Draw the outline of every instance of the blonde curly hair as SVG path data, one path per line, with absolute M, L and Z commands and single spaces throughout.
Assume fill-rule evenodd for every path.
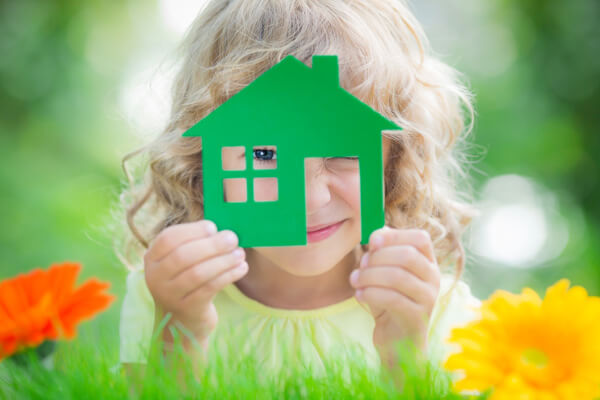
M 474 118 L 471 93 L 460 81 L 458 72 L 433 56 L 424 32 L 406 4 L 398 0 L 213 0 L 208 2 L 192 24 L 178 50 L 181 61 L 172 89 L 171 113 L 165 129 L 151 142 L 123 156 L 122 165 L 128 181 L 120 199 L 121 221 L 127 221 L 126 236 L 115 242 L 116 255 L 130 268 L 142 259 L 143 253 L 155 236 L 167 226 L 203 219 L 201 137 L 181 137 L 185 131 L 290 53 L 310 67 L 315 54 L 338 54 L 340 86 L 403 128 L 395 134 L 383 133 L 392 141 L 384 173 L 386 224 L 391 227 L 424 229 L 430 234 L 440 268 L 454 269 L 458 281 L 465 266 L 465 251 L 461 242 L 461 235 L 478 211 L 470 202 L 470 186 L 466 169 L 465 139 L 472 130 Z M 147 157 L 141 167 L 146 175 L 137 180 L 127 166 L 129 159 L 141 154 Z M 468 191 L 457 192 L 458 183 L 465 184 Z

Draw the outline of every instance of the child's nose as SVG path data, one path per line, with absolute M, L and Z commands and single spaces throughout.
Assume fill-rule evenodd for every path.
M 305 158 L 305 189 L 307 214 L 313 214 L 326 205 L 331 199 L 331 194 L 329 188 L 329 177 L 327 171 L 324 166 L 324 160 L 321 158 Z

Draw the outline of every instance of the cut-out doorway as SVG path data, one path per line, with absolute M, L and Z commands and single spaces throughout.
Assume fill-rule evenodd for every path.
M 304 161 L 305 183 L 305 207 L 307 218 L 307 243 L 324 240 L 335 234 L 339 229 L 327 235 L 319 234 L 308 236 L 308 226 L 327 224 L 334 224 L 344 221 L 340 226 L 347 225 L 351 232 L 356 234 L 356 241 L 360 243 L 362 230 L 361 211 L 361 192 L 360 163 L 358 157 L 329 157 L 325 158 L 315 157 L 306 157 Z M 331 179 L 337 181 L 337 186 L 328 185 L 327 188 L 320 187 L 310 188 L 313 178 L 308 174 L 327 174 L 332 174 Z M 343 202 L 346 206 L 343 214 L 338 214 L 336 210 L 328 209 L 326 213 L 322 212 L 333 199 L 336 203 Z M 321 201 L 323 193 L 312 193 L 311 190 L 329 190 L 331 198 L 327 202 Z M 342 197 L 342 199 L 334 199 L 333 196 Z M 311 215 L 319 218 L 311 220 Z

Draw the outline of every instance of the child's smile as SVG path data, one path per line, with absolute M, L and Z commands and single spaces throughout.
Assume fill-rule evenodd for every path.
M 307 242 L 311 243 L 323 240 L 327 238 L 336 232 L 346 220 L 340 221 L 336 223 L 328 224 L 324 226 L 320 226 L 310 227 L 307 228 Z

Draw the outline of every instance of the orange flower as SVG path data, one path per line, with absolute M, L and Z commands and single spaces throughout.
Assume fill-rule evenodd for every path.
M 79 263 L 65 262 L 61 264 L 54 264 L 46 271 L 37 268 L 26 274 L 21 274 L 14 278 L 0 282 L 0 360 L 27 347 L 36 347 L 47 339 L 72 338 L 76 337 L 76 327 L 81 321 L 89 319 L 97 313 L 107 308 L 116 297 L 100 292 L 110 287 L 110 282 L 100 282 L 93 277 L 75 290 L 74 285 L 81 267 Z

